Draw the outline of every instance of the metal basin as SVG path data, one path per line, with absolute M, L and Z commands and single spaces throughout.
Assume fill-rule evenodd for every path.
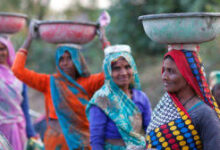
M 38 31 L 41 38 L 47 42 L 52 43 L 67 43 L 84 44 L 90 42 L 95 37 L 96 33 L 97 25 L 93 23 L 83 23 L 71 21 L 42 21 L 38 23 Z
M 175 13 L 159 14 L 155 14 L 140 16 L 138 19 L 142 21 L 145 32 L 152 40 L 160 43 L 171 44 L 197 44 L 212 40 L 216 38 L 216 37 L 220 32 L 220 13 L 209 13 L 200 12 L 196 13 Z
M 27 17 L 26 15 L 16 13 L 12 13 L 0 12 L 0 33 L 6 34 L 10 34 L 18 32 L 26 25 L 26 21 Z

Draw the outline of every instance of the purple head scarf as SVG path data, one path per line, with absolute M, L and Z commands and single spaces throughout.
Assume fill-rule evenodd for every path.
M 7 47 L 8 53 L 7 63 L 9 66 L 10 67 L 11 67 L 13 63 L 15 56 L 15 52 L 12 42 L 8 39 L 10 38 L 0 36 L 0 43 L 1 43 Z M 10 84 L 14 82 L 14 80 L 18 80 L 16 78 L 11 71 L 11 70 L 12 69 L 8 68 L 8 66 L 0 64 L 0 76 L 1 80 L 3 80 L 6 82 L 4 83 Z

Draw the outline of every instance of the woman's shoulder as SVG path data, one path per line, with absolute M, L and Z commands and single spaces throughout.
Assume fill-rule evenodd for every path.
M 201 102 L 197 103 L 198 106 L 193 109 L 189 112 L 189 114 L 193 121 L 194 120 L 196 122 L 202 123 L 203 121 L 207 122 L 207 120 L 211 120 L 215 119 L 214 120 L 218 119 L 217 114 L 214 109 L 213 109 L 209 106 L 203 102 Z
M 99 100 L 101 98 L 102 99 L 106 99 L 104 98 L 109 96 L 107 95 L 109 95 L 111 91 L 110 92 L 109 88 L 107 88 L 104 84 L 100 89 L 95 92 L 90 101 L 96 102 L 98 98 Z
M 205 103 L 202 101 L 199 102 L 193 106 L 193 110 L 192 108 L 190 112 L 193 113 L 204 114 L 211 113 L 215 112 L 214 109 L 213 109 Z
M 203 142 L 204 149 L 219 149 L 220 147 L 219 140 L 220 142 L 220 121 L 218 117 L 216 112 L 209 106 L 203 102 L 202 104 L 201 104 L 190 112 L 189 113 L 190 116 L 195 127 L 195 128 L 198 132 Z
M 132 89 L 132 91 L 133 93 L 139 95 L 137 96 L 142 96 L 147 97 L 146 93 L 144 91 L 137 89 Z
M 133 100 L 136 102 L 138 102 L 144 105 L 149 104 L 150 103 L 149 99 L 146 94 L 146 93 L 140 90 L 136 89 L 132 89 L 133 95 Z

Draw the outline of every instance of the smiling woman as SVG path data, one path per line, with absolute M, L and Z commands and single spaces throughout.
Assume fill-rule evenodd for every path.
M 145 149 L 146 145 L 144 138 L 145 130 L 149 124 L 151 113 L 151 109 L 149 100 L 145 94 L 140 89 L 140 83 L 135 63 L 131 54 L 130 47 L 127 45 L 116 45 L 114 46 L 110 46 L 105 49 L 105 58 L 103 64 L 104 71 L 105 75 L 105 83 L 102 88 L 97 91 L 92 98 L 89 103 L 86 110 L 90 123 L 91 143 L 92 149 L 99 150 L 119 150 L 132 149 L 141 150 Z
M 133 79 L 132 76 L 133 75 L 131 66 L 130 65 L 124 57 L 119 57 L 117 60 L 113 61 L 111 66 L 112 70 L 112 78 L 115 83 L 125 92 L 126 89 L 129 89 L 129 86 Z M 126 93 L 128 94 L 131 92 Z

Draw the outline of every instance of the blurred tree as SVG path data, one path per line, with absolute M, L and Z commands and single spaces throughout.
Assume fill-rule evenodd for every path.
M 18 12 L 26 14 L 31 18 L 42 19 L 46 16 L 48 9 L 48 5 L 49 7 L 50 0 L 1 0 L 0 10 L 2 11 L 9 12 Z
M 111 0 L 112 4 L 108 12 L 110 13 L 112 19 L 111 23 L 107 28 L 107 35 L 112 44 L 127 44 L 131 45 L 139 71 L 143 90 L 148 93 L 149 98 L 152 100 L 152 106 L 154 106 L 163 92 L 162 87 L 162 83 L 160 82 L 161 62 L 161 56 L 154 56 L 166 51 L 165 45 L 155 43 L 146 36 L 141 21 L 138 20 L 138 16 L 149 14 L 165 13 L 184 12 L 211 12 L 220 11 L 220 0 L 140 0 Z M 63 11 L 55 11 L 48 8 L 51 0 L 1 0 L 0 10 L 7 12 L 18 12 L 27 14 L 29 18 L 33 18 L 43 20 L 67 20 L 88 21 L 95 22 L 102 11 L 98 6 L 97 8 L 98 0 L 90 0 L 87 5 L 83 4 L 81 0 L 71 0 L 72 3 Z M 56 45 L 47 43 L 40 39 L 35 39 L 31 46 L 31 52 L 29 53 L 27 62 L 28 68 L 32 69 L 38 72 L 51 73 L 55 72 L 55 53 Z M 93 73 L 96 72 L 101 71 L 101 67 L 103 58 L 103 53 L 101 50 L 101 45 L 97 37 L 93 41 L 85 45 L 82 51 L 90 68 Z M 212 49 L 212 51 L 200 51 L 200 53 L 203 57 L 204 63 L 211 67 L 208 71 L 218 67 L 219 68 L 220 61 L 219 56 L 220 52 L 219 39 L 218 40 L 201 44 L 201 49 Z M 19 33 L 12 36 L 12 39 L 16 49 L 20 47 L 24 40 L 27 34 L 27 27 Z
M 111 24 L 107 28 L 107 35 L 112 44 L 125 43 L 129 44 L 134 49 L 133 54 L 138 58 L 137 63 L 143 59 L 147 55 L 154 55 L 166 51 L 165 45 L 155 43 L 146 36 L 143 29 L 141 21 L 138 21 L 138 16 L 148 14 L 160 13 L 177 12 L 209 11 L 218 11 L 220 2 L 219 0 L 197 0 L 193 1 L 189 0 L 123 0 L 112 0 L 112 5 L 109 10 L 112 20 Z M 54 12 L 48 8 L 51 0 L 1 0 L 2 5 L 0 5 L 0 11 L 17 12 L 28 14 L 29 18 L 44 19 L 76 20 L 83 21 L 89 21 L 96 22 L 97 19 L 101 11 L 97 6 L 98 0 L 93 0 L 89 1 L 89 5 L 85 6 L 80 0 L 72 0 L 68 8 L 62 12 Z M 29 59 L 29 65 L 38 71 L 45 71 L 50 73 L 53 72 L 54 64 L 54 52 L 55 46 L 42 41 L 39 39 L 33 42 Z M 84 51 L 91 68 L 95 72 L 100 71 L 100 66 L 102 62 L 103 54 L 99 52 L 101 48 L 101 44 L 99 42 L 97 37 L 93 42 L 85 45 L 85 49 L 90 49 Z M 17 49 L 21 45 L 27 33 L 27 28 L 24 33 L 19 33 L 13 40 Z M 48 65 L 41 65 L 46 62 Z
M 28 23 L 31 18 L 42 20 L 47 17 L 47 15 L 49 11 L 48 7 L 49 7 L 50 0 L 1 0 L 2 5 L 0 5 L 0 10 L 6 12 L 22 13 L 27 15 L 28 17 Z M 28 58 L 28 64 L 29 68 L 42 72 L 50 73 L 54 72 L 55 68 L 54 61 L 54 45 L 43 42 L 39 38 L 32 43 L 31 48 L 32 52 L 31 52 L 29 57 Z M 15 35 L 11 36 L 14 44 L 14 46 L 17 50 L 20 47 L 24 40 L 27 34 L 27 29 L 29 28 L 26 28 L 21 32 Z M 46 66 L 45 62 L 47 62 Z
M 135 0 L 137 1 L 131 0 L 114 0 L 111 8 L 110 9 L 110 13 L 112 20 L 110 27 L 108 31 L 110 39 L 111 39 L 112 43 L 127 43 L 132 46 L 133 49 L 142 55 L 142 53 L 150 54 L 154 54 L 163 52 L 166 50 L 165 45 L 159 44 L 152 41 L 145 35 L 143 27 L 141 21 L 138 20 L 138 16 L 149 14 L 165 13 L 186 12 L 210 12 L 208 11 L 214 12 L 220 10 L 220 0 L 193 0 L 195 1 L 189 0 Z

